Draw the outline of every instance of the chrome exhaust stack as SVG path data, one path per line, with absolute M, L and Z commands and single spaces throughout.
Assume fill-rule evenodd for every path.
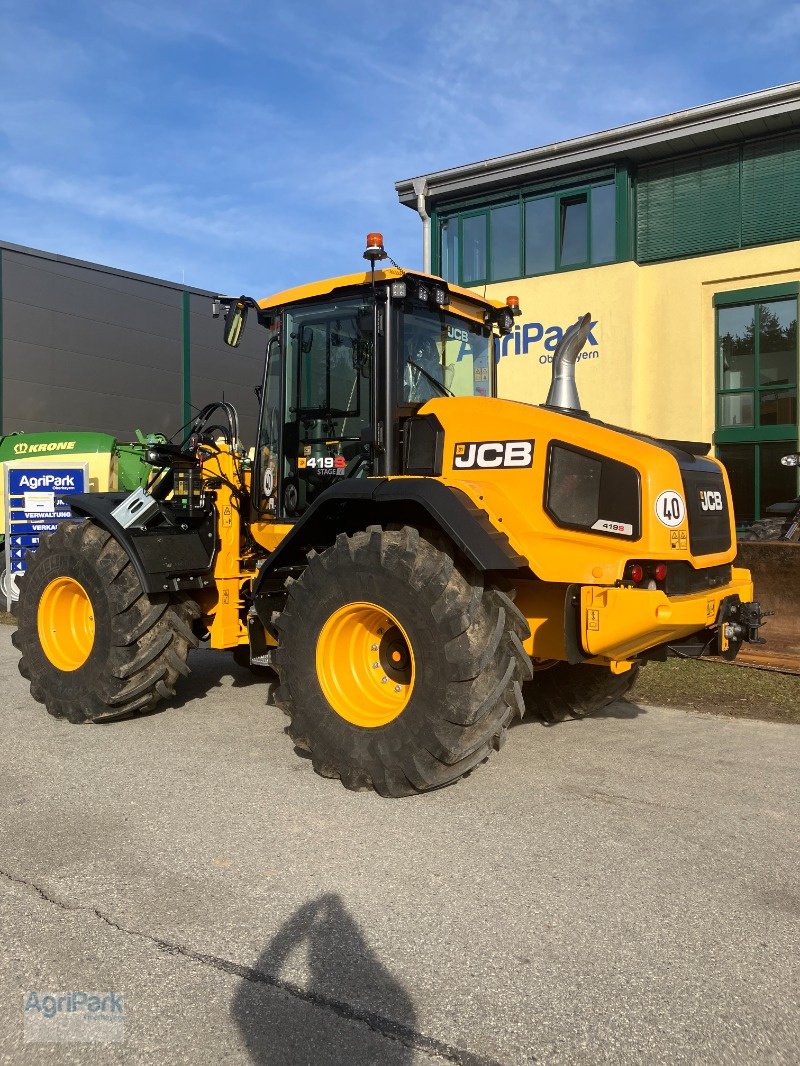
M 578 356 L 585 344 L 590 331 L 591 321 L 591 313 L 587 313 L 565 331 L 554 352 L 551 383 L 545 406 L 565 410 L 582 411 L 575 381 L 575 366 Z

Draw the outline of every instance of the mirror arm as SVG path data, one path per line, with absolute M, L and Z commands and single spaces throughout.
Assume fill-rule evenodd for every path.
M 268 313 L 262 310 L 255 299 L 245 295 L 237 297 L 221 295 L 212 298 L 211 309 L 212 317 L 218 318 L 221 313 L 229 311 L 232 304 L 238 304 L 255 309 L 259 318 L 265 317 L 269 317 Z

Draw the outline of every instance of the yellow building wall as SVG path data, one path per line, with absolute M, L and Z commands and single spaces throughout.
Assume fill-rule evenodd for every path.
M 800 240 L 791 242 L 642 266 L 627 262 L 489 285 L 487 296 L 503 301 L 508 294 L 518 295 L 522 312 L 512 337 L 502 341 L 498 363 L 498 395 L 531 403 L 544 403 L 550 383 L 552 351 L 561 331 L 589 310 L 595 323 L 575 373 L 582 406 L 595 418 L 655 436 L 710 442 L 715 428 L 715 293 L 800 281 Z

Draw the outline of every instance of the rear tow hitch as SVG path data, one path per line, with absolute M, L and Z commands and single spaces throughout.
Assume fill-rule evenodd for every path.
M 766 640 L 758 634 L 765 617 L 772 612 L 763 612 L 759 603 L 755 601 L 741 602 L 736 595 L 725 599 L 721 604 L 718 622 L 718 654 L 725 659 L 734 659 L 743 642 L 754 644 L 765 644 Z

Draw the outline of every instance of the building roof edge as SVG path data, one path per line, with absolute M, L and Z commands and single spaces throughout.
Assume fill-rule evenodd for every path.
M 435 198 L 456 193 L 479 184 L 504 183 L 543 171 L 582 165 L 622 156 L 627 152 L 665 142 L 673 143 L 700 133 L 708 133 L 734 125 L 740 127 L 761 121 L 766 117 L 796 112 L 800 121 L 800 81 L 718 101 L 562 141 L 397 181 L 395 187 L 400 203 L 416 209 L 417 200 L 413 182 L 424 182 L 429 196 Z

